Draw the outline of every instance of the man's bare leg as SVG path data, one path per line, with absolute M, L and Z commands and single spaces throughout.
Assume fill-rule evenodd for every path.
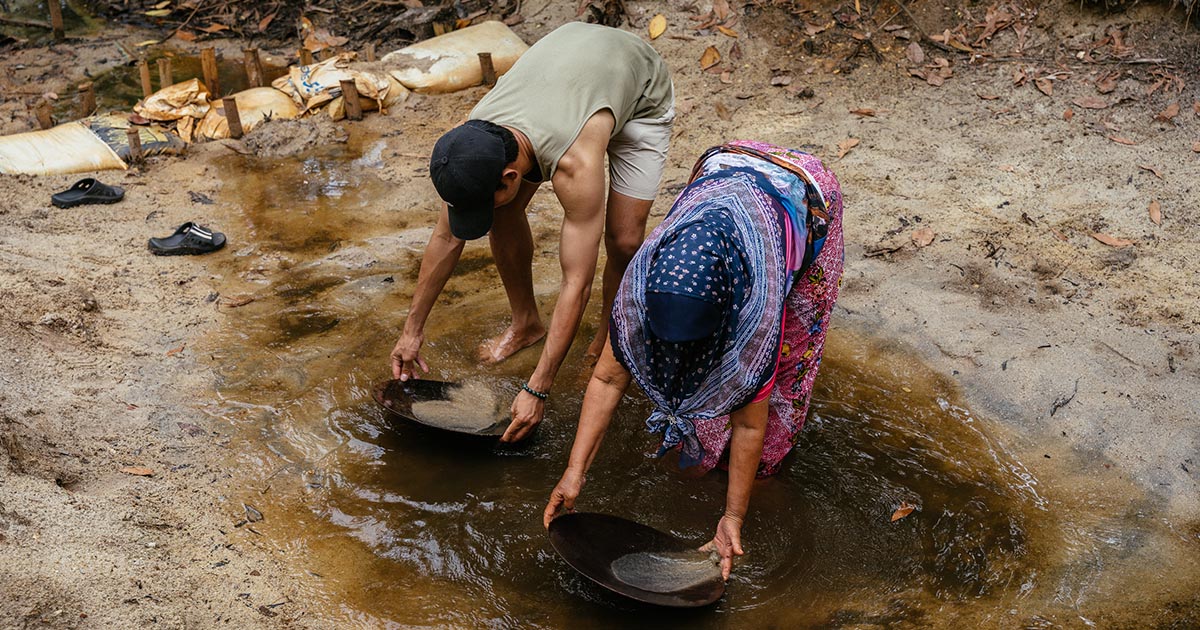
M 545 336 L 546 329 L 541 320 L 533 290 L 532 277 L 532 263 L 534 248 L 531 231 L 525 211 L 538 185 L 523 181 L 517 195 L 510 204 L 496 210 L 489 237 L 493 257 L 507 295 L 512 313 L 511 326 L 500 335 L 484 341 L 479 348 L 479 360 L 488 363 L 496 363 L 537 342 Z
M 607 201 L 605 239 L 606 262 L 603 277 L 603 306 L 595 337 L 588 347 L 587 356 L 593 359 L 598 358 L 603 350 L 607 336 L 610 317 L 616 292 L 625 271 L 644 239 L 647 220 L 653 201 L 637 199 L 614 191 L 610 188 Z

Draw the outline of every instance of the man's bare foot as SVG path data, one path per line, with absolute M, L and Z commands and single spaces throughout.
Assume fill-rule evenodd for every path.
M 480 361 L 487 364 L 499 363 L 521 350 L 540 341 L 546 335 L 546 328 L 539 323 L 536 327 L 518 331 L 511 326 L 498 336 L 484 341 L 479 348 L 478 356 Z

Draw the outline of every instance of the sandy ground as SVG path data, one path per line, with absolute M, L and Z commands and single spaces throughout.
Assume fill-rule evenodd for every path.
M 666 12 L 672 29 L 655 43 L 673 68 L 680 111 L 665 186 L 654 212 L 660 218 L 700 150 L 729 138 L 753 138 L 801 148 L 825 157 L 840 176 L 846 196 L 847 269 L 838 324 L 871 330 L 961 384 L 970 406 L 1006 429 L 1007 438 L 1036 476 L 1065 489 L 1070 502 L 1111 501 L 1114 511 L 1167 520 L 1194 553 L 1200 546 L 1200 392 L 1197 178 L 1200 174 L 1197 35 L 1157 6 L 1110 18 L 1071 7 L 1042 7 L 1022 55 L 1009 55 L 1017 37 L 1010 29 L 997 36 L 988 49 L 1008 61 L 975 62 L 925 46 L 927 56 L 949 56 L 954 74 L 939 88 L 908 76 L 904 41 L 877 32 L 882 62 L 865 55 L 843 63 L 855 41 L 826 35 L 807 53 L 804 32 L 779 11 L 742 18 L 735 27 L 743 57 L 727 78 L 699 71 L 697 61 L 708 44 L 727 56 L 734 39 L 718 34 L 695 35 L 683 4 L 637 3 L 639 33 L 654 12 Z M 222 227 L 241 224 L 231 186 L 216 179 L 232 153 L 222 142 L 101 178 L 128 189 L 121 204 L 58 210 L 48 200 L 77 177 L 5 177 L 0 204 L 0 627 L 192 627 L 320 623 L 297 597 L 285 550 L 256 542 L 237 483 L 223 466 L 238 447 L 229 428 L 196 410 L 212 395 L 213 362 L 192 349 L 226 324 L 230 286 L 286 268 L 286 257 L 162 259 L 148 255 L 144 240 L 189 219 Z M 381 177 L 403 187 L 384 207 L 435 201 L 427 181 L 413 174 L 413 161 L 484 92 L 478 89 L 440 97 L 417 97 L 391 115 L 361 122 L 363 134 L 387 140 Z M 74 46 L 20 51 L 5 58 L 5 81 L 33 94 L 78 81 L 55 70 L 63 64 L 96 72 L 122 59 L 114 42 L 139 42 L 145 35 L 131 32 Z M 1086 64 L 1061 42 L 1098 40 L 1113 25 L 1124 25 L 1136 59 L 1165 58 L 1162 64 Z M 0 103 L 0 130 L 11 134 L 34 126 L 21 98 Z M 529 42 L 570 17 L 571 12 L 555 6 L 516 28 Z M 960 21 L 954 11 L 931 8 L 916 14 L 931 33 Z M 1147 94 L 1155 67 L 1165 68 L 1182 81 Z M 1115 91 L 1101 96 L 1092 82 L 1110 69 L 1121 71 Z M 1156 595 L 1197 613 L 1194 590 Z M 1035 89 L 1032 78 L 1056 72 L 1051 97 Z M 785 74 L 812 93 L 771 84 L 772 77 Z M 231 250 L 254 245 L 254 234 L 231 234 Z M 1099 95 L 1108 106 L 1088 110 L 1072 101 Z M 553 212 L 535 218 L 535 233 L 553 230 Z M 1131 240 L 1126 248 L 1104 245 L 1092 233 Z M 337 141 L 337 129 L 311 132 L 315 142 Z M 805 16 L 810 23 L 829 22 L 831 6 Z M 913 242 L 919 227 L 935 232 L 927 247 Z M 151 468 L 149 478 L 120 472 L 129 465 Z M 1181 106 L 1173 120 L 1155 119 L 1172 102 Z M 1161 206 L 1161 226 L 1147 217 L 1152 199 Z M 1030 82 L 1014 87 L 1014 73 L 1030 68 Z M 1198 575 L 1180 575 L 1180 585 L 1197 584 Z M 859 140 L 841 159 L 838 144 Z M 548 189 L 534 204 L 552 205 Z

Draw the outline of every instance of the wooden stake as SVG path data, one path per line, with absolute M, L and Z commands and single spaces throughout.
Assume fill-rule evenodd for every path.
M 153 92 L 151 81 L 151 72 L 147 60 L 143 58 L 138 63 L 138 67 L 141 86 L 144 98 L 150 96 Z
M 93 84 L 89 82 L 78 85 L 78 90 L 80 95 L 79 110 L 79 117 L 82 118 L 89 116 L 96 110 L 96 101 Z
M 35 114 L 37 118 L 40 129 L 48 129 L 54 126 L 51 105 L 47 99 L 40 99 L 35 109 Z
M 491 86 L 495 85 L 497 78 L 492 59 L 491 53 L 487 52 L 480 52 L 478 55 L 483 77 L 483 85 L 487 86 Z
M 206 48 L 201 51 L 201 60 L 203 79 L 211 98 L 219 98 L 221 94 L 215 48 Z
M 226 97 L 222 99 L 223 107 L 231 138 L 237 139 L 242 137 L 244 132 L 241 123 L 236 101 L 234 97 Z
M 64 25 L 62 11 L 60 0 L 47 0 L 50 15 L 53 39 L 60 41 L 65 39 Z
M 314 61 L 313 55 L 311 51 L 306 48 L 301 48 L 299 51 L 299 56 L 300 62 L 302 66 L 309 66 L 313 65 Z
M 158 71 L 159 75 L 159 88 L 162 89 L 173 85 L 172 68 L 172 63 L 170 57 L 162 57 L 157 60 Z
M 347 119 L 356 121 L 361 120 L 363 115 L 360 98 L 353 80 L 341 80 L 340 84 L 343 96 L 345 112 Z
M 265 85 L 265 74 L 262 66 L 260 54 L 257 48 L 244 49 L 244 66 L 248 83 L 252 87 L 261 87 Z
M 376 47 L 374 43 L 366 43 L 364 51 L 364 55 L 367 62 L 376 62 Z
M 129 148 L 129 155 L 128 164 L 140 163 L 143 159 L 143 152 L 140 140 L 140 130 L 136 127 L 130 127 L 127 131 L 127 137 Z

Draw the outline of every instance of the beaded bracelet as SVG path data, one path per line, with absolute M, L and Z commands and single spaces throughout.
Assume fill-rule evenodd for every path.
M 547 393 L 538 391 L 532 388 L 526 383 L 521 386 L 522 390 L 532 395 L 540 400 L 544 401 L 548 399 L 549 394 Z

